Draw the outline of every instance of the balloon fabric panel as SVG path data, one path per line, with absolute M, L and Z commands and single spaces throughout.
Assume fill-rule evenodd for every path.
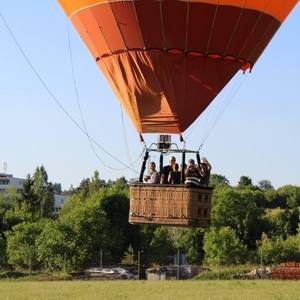
M 294 0 L 277 1 L 263 0 L 259 1 L 251 0 L 245 1 L 231 0 L 225 1 L 173 0 L 157 1 L 153 0 L 123 1 L 83 0 L 59 0 L 75 26 L 130 117 L 138 132 L 165 133 L 181 133 L 191 125 L 236 73 L 240 69 L 245 70 L 253 66 L 291 9 L 298 2 Z

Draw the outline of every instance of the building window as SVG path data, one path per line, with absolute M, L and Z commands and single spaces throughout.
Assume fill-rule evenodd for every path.
M 9 184 L 9 180 L 0 180 L 0 185 L 8 185 Z

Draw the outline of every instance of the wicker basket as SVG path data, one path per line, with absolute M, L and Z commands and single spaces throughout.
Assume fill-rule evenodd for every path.
M 212 188 L 199 187 L 188 187 L 184 185 L 163 185 L 141 184 L 135 184 L 130 186 L 130 205 L 129 222 L 132 224 L 154 224 L 174 226 L 194 226 L 207 227 L 210 223 L 212 196 Z

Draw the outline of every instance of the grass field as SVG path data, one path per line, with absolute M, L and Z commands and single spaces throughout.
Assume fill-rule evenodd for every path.
M 0 281 L 0 300 L 66 300 L 70 299 L 75 300 L 105 300 L 112 299 L 116 300 L 120 299 L 145 300 L 184 300 L 199 299 L 212 300 L 217 299 L 224 300 L 240 299 L 244 300 L 253 299 L 270 299 L 283 300 L 287 299 L 296 300 L 300 299 L 300 282 L 294 281 L 235 281 L 160 281 L 155 282 L 143 281 L 77 281 L 35 282 L 13 281 Z

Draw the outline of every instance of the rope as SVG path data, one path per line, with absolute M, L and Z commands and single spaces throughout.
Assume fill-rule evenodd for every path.
M 73 55 L 71 43 L 70 34 L 68 23 L 67 24 L 67 28 L 68 46 L 70 59 L 71 67 L 72 78 L 73 82 L 74 90 L 76 98 L 78 109 L 80 113 L 80 117 L 83 128 L 86 136 L 89 142 L 89 144 L 94 154 L 99 161 L 107 168 L 114 171 L 118 171 L 121 169 L 111 167 L 102 159 L 100 157 L 95 149 L 94 145 L 90 137 L 86 124 L 82 109 L 79 96 L 77 81 L 76 79 L 75 72 L 74 64 Z
M 208 55 L 210 43 L 212 38 L 214 28 L 217 15 L 220 3 L 219 4 L 219 0 L 217 2 L 217 3 L 214 14 L 210 30 L 210 32 L 208 40 L 206 47 L 206 49 L 205 54 Z
M 225 90 L 219 95 L 220 99 L 213 101 L 208 108 L 205 114 L 201 115 L 193 125 L 187 136 L 185 140 L 188 141 L 191 137 L 199 123 L 203 120 L 203 125 L 201 126 L 202 132 L 200 140 L 200 145 L 198 151 L 204 146 L 204 144 L 210 135 L 217 123 L 220 119 L 233 100 L 238 91 L 241 87 L 245 80 L 247 76 L 241 80 L 235 88 L 232 88 L 230 93 L 225 94 Z
M 239 84 L 238 86 L 232 93 L 228 98 L 228 99 L 220 110 L 218 114 L 213 123 L 208 131 L 199 147 L 199 151 L 203 146 L 206 141 L 209 137 L 210 135 L 217 123 L 223 115 L 226 110 L 232 102 L 240 89 L 244 83 L 247 77 L 248 72 L 243 78 L 243 79 Z
M 2 20 L 9 34 L 22 55 L 32 71 L 40 82 L 51 98 L 61 110 L 77 128 L 95 144 L 100 149 L 110 157 L 125 167 L 133 172 L 138 174 L 138 172 L 129 166 L 124 163 L 116 157 L 102 147 L 96 140 L 89 136 L 88 135 L 85 131 L 68 112 L 60 102 L 58 99 L 52 92 L 33 64 L 32 63 L 15 36 L 8 23 L 0 11 L 0 17 Z
M 124 106 L 120 105 L 121 119 L 122 125 L 122 129 L 124 141 L 125 148 L 129 164 L 132 164 L 132 161 L 129 147 L 126 131 L 124 119 L 123 107 Z
M 247 44 L 249 40 L 259 23 L 264 14 L 263 11 L 258 15 L 258 17 L 249 34 L 248 33 L 248 37 L 245 40 L 245 41 L 242 46 L 238 54 L 237 53 L 237 57 L 240 57 L 241 54 L 244 50 L 247 45 Z M 269 4 L 270 4 L 271 0 L 267 1 L 264 7 L 264 11 L 266 9 Z

